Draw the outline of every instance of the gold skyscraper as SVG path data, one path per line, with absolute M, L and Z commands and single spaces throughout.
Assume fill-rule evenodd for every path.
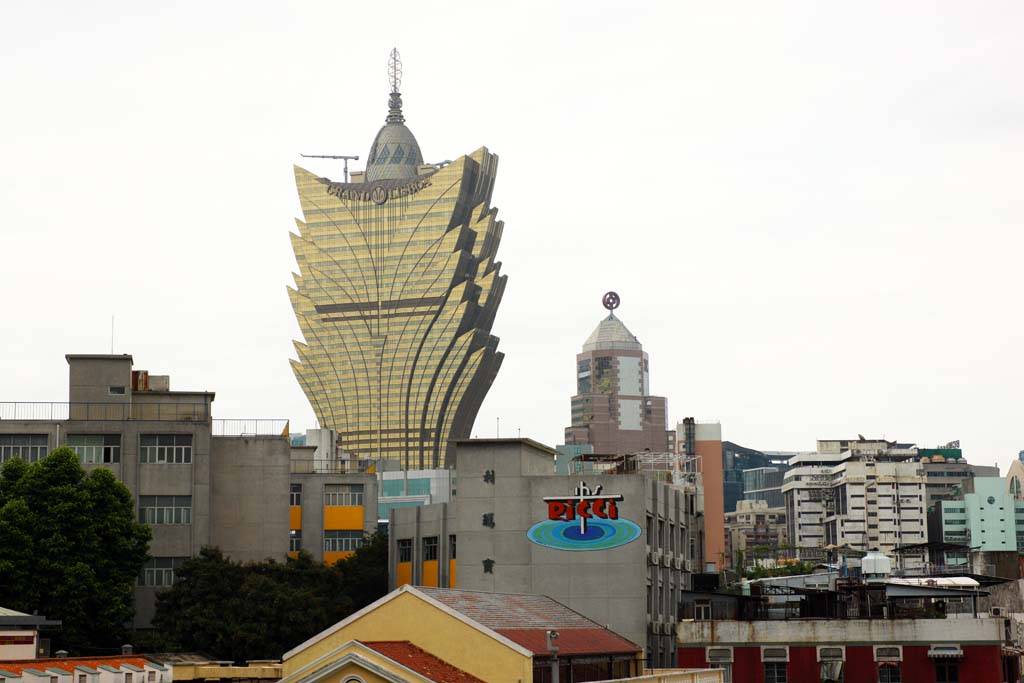
M 350 182 L 332 182 L 296 166 L 295 177 L 304 218 L 291 238 L 299 270 L 289 294 L 305 343 L 294 342 L 298 357 L 291 365 L 321 424 L 339 432 L 343 448 L 359 458 L 398 458 L 409 468 L 443 467 L 453 440 L 468 437 L 478 411 L 503 359 L 490 332 L 505 284 L 496 255 L 503 227 L 490 203 L 499 158 L 483 148 L 444 165 L 425 165 L 418 143 L 403 121 L 398 52 L 392 51 L 390 110 L 370 149 L 365 173 L 353 173 Z

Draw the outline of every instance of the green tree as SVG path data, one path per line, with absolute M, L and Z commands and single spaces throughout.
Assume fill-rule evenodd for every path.
M 342 576 L 345 592 L 351 601 L 354 610 L 359 610 L 384 596 L 388 591 L 388 536 L 378 533 L 368 537 L 362 546 L 351 556 L 337 562 L 334 567 Z
M 218 548 L 204 548 L 198 556 L 187 561 L 175 572 L 175 585 L 158 595 L 153 626 L 165 635 L 167 649 L 206 652 L 218 658 L 240 661 L 254 659 L 279 658 L 284 652 L 347 616 L 352 610 L 352 602 L 347 596 L 341 573 L 314 560 L 306 553 L 282 563 L 273 560 L 244 564 L 227 559 Z
M 18 458 L 6 462 L 0 472 L 0 605 L 61 620 L 63 628 L 53 636 L 57 646 L 75 652 L 117 647 L 124 642 L 127 632 L 125 625 L 133 619 L 133 587 L 146 558 L 151 529 L 136 521 L 132 495 L 107 468 L 98 468 L 87 474 L 70 448 L 58 448 L 37 463 L 27 464 Z

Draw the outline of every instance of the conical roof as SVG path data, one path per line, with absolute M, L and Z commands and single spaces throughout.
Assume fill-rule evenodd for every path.
M 641 343 L 612 312 L 607 317 L 601 321 L 583 345 L 583 351 L 589 351 L 601 349 L 620 350 L 642 350 Z

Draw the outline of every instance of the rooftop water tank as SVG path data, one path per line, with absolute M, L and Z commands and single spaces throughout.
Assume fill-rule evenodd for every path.
M 892 564 L 890 558 L 880 551 L 870 551 L 862 558 L 861 565 L 861 570 L 863 578 L 869 582 L 874 581 L 878 582 L 887 580 L 891 574 Z
M 945 462 L 945 460 L 944 456 L 940 455 L 934 455 L 936 456 L 932 456 L 931 461 L 934 463 L 941 463 Z

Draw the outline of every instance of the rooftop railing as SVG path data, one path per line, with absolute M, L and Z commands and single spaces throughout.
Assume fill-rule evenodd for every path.
M 339 460 L 330 460 L 307 458 L 292 458 L 290 468 L 292 474 L 364 474 L 369 472 L 374 464 L 372 460 L 345 459 Z
M 169 421 L 206 422 L 210 420 L 209 404 L 205 403 L 135 402 L 0 402 L 0 421 L 63 421 L 67 420 L 88 421 Z
M 212 419 L 212 436 L 240 437 L 253 436 L 287 436 L 289 432 L 289 420 L 285 419 Z

